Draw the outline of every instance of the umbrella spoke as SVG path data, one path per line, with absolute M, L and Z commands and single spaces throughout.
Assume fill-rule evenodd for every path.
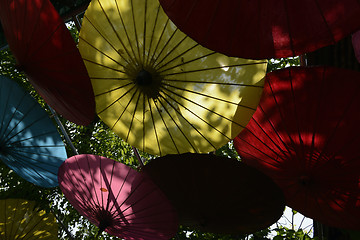
M 194 73 L 199 72 L 203 72 L 215 70 L 219 70 L 228 68 L 239 67 L 249 66 L 256 65 L 264 64 L 267 62 L 254 62 L 252 63 L 237 64 L 231 65 L 227 65 L 215 67 L 204 68 L 192 70 L 177 72 L 173 72 L 166 74 L 161 74 L 165 77 L 177 75 L 182 74 Z M 165 71 L 164 69 L 163 73 Z M 185 64 L 180 64 L 183 65 Z
M 144 59 L 144 63 L 145 65 L 149 65 L 151 61 L 149 63 L 149 58 L 151 54 L 152 50 L 153 41 L 155 38 L 154 33 L 155 35 L 155 30 L 157 25 L 160 11 L 160 5 L 159 5 L 156 10 L 156 15 L 154 21 L 153 28 L 148 30 L 151 30 L 151 35 L 148 49 L 148 53 L 145 60 L 145 57 Z M 154 53 L 155 55 L 156 50 L 155 48 Z M 145 48 L 145 43 L 144 45 L 144 50 Z M 153 54 L 152 57 L 151 59 L 153 59 Z M 163 33 L 165 29 L 164 29 L 162 33 Z M 157 46 L 159 43 L 158 41 L 158 43 Z M 162 34 L 161 35 L 162 37 Z M 161 37 L 160 38 L 161 40 Z
M 171 104 L 165 97 L 163 97 L 164 101 L 166 101 L 167 104 L 171 106 L 174 111 L 180 116 L 181 116 L 183 120 L 185 120 L 190 127 L 191 127 L 205 140 L 216 150 L 215 146 L 211 143 L 211 141 L 206 138 L 199 130 L 184 117 L 183 116 L 176 108 L 176 107 Z M 201 118 L 189 109 L 185 107 L 178 102 L 170 96 L 163 91 L 164 94 L 172 100 L 179 104 L 198 118 L 202 120 L 203 122 L 208 123 L 203 119 Z M 186 138 L 190 144 L 190 141 L 186 136 L 181 129 L 180 127 L 179 129 Z M 209 123 L 207 124 L 217 131 L 219 131 Z M 193 145 L 192 147 L 196 152 L 196 149 Z M 173 118 L 172 119 L 177 126 L 176 121 L 175 122 Z M 166 108 L 165 110 L 168 112 Z M 186 100 L 188 100 L 187 98 Z
M 155 135 L 158 148 L 159 155 L 163 155 L 161 153 L 160 141 L 159 140 L 157 131 L 155 122 L 153 112 L 150 101 L 149 97 L 148 99 L 148 104 L 151 117 L 151 121 L 153 124 L 154 133 Z M 165 124 L 162 117 L 161 118 L 162 120 L 164 124 Z M 157 107 L 154 101 L 153 101 L 155 106 Z M 145 143 L 143 145 L 145 150 Z M 157 109 L 157 110 L 159 113 L 160 114 L 159 110 Z M 170 137 L 172 140 L 171 134 Z M 144 140 L 145 142 L 145 139 Z
M 116 103 L 118 103 L 120 100 L 121 99 L 132 91 L 135 87 L 134 85 L 133 87 L 128 90 L 115 100 L 104 108 L 104 109 L 99 110 L 98 113 L 99 114 L 103 113 L 106 109 L 107 110 Z M 126 108 L 125 108 L 122 113 L 121 115 L 125 112 Z M 137 89 L 135 89 L 135 94 L 137 91 Z M 127 107 L 130 103 L 130 100 L 129 103 L 128 102 Z M 122 88 L 121 86 L 119 89 Z M 120 115 L 119 120 L 121 117 Z M 126 84 L 129 85 L 131 84 Z

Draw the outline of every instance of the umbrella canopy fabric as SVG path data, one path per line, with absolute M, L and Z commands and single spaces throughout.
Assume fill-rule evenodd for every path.
M 281 216 L 285 207 L 284 195 L 278 186 L 267 176 L 254 168 L 248 166 L 234 159 L 207 154 L 186 153 L 177 155 L 169 155 L 154 159 L 143 167 L 143 171 L 150 176 L 168 197 L 178 212 L 180 224 L 206 232 L 221 233 L 252 233 L 270 226 L 278 220 Z
M 360 3 L 356 0 L 314 0 L 293 1 L 263 0 L 259 1 L 237 0 L 217 1 L 199 0 L 159 0 L 162 6 L 169 17 L 179 29 L 204 46 L 227 55 L 252 59 L 275 58 L 294 56 L 300 55 L 332 44 L 360 28 L 360 22 L 358 17 L 360 13 Z
M 14 240 L 18 239 L 29 240 L 53 240 L 58 239 L 58 226 L 55 218 L 52 213 L 47 213 L 43 210 L 41 210 L 36 206 L 36 202 L 22 199 L 2 199 L 0 202 L 0 240 Z
M 60 187 L 65 196 L 78 212 L 86 217 L 102 231 L 106 231 L 110 234 L 121 238 L 138 240 L 145 239 L 169 239 L 174 236 L 177 231 L 178 226 L 177 215 L 171 204 L 160 190 L 149 178 L 133 169 L 123 164 L 107 158 L 93 155 L 76 155 L 66 160 L 59 170 L 59 179 Z
M 0 159 L 24 179 L 37 185 L 44 187 L 54 187 L 58 185 L 57 177 L 58 169 L 65 160 L 67 156 L 64 144 L 57 130 L 49 116 L 33 98 L 19 86 L 14 82 L 4 76 L 0 76 Z
M 60 16 L 52 5 L 49 0 L 0 0 L 0 19 L 9 47 L 16 59 L 18 69 L 25 72 L 29 80 L 36 90 L 53 109 L 67 119 L 77 124 L 84 125 L 88 125 L 95 118 L 95 101 L 91 83 L 80 54 L 71 35 Z
M 358 31 L 352 35 L 352 43 L 356 59 L 357 59 L 360 64 L 360 30 Z
M 238 135 L 234 140 L 235 147 L 244 162 L 260 170 L 272 178 L 283 190 L 287 201 L 287 205 L 307 216 L 327 225 L 342 228 L 360 229 L 360 206 L 359 208 L 360 194 L 359 182 L 360 174 L 360 155 L 359 151 L 360 117 L 360 73 L 353 71 L 334 68 L 316 67 L 295 67 L 271 72 L 267 77 L 263 95 L 258 108 L 245 130 Z
M 93 0 L 86 11 L 80 33 L 79 48 L 89 73 L 94 88 L 97 114 L 111 129 L 127 142 L 143 151 L 156 155 L 164 155 L 170 153 L 199 152 L 210 152 L 222 146 L 236 136 L 248 122 L 256 108 L 261 95 L 266 68 L 266 61 L 257 61 L 226 57 L 202 47 L 177 29 L 165 14 L 157 0 Z

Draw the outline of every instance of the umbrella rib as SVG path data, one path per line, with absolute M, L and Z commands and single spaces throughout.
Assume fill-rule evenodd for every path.
M 54 173 L 53 173 L 44 168 L 37 166 L 37 168 L 35 168 L 30 164 L 27 163 L 27 161 L 20 161 L 20 159 L 17 159 L 16 164 L 16 166 L 22 167 L 22 172 L 28 172 L 27 177 L 31 178 L 31 179 L 36 181 L 37 179 L 36 180 L 33 176 L 33 174 L 29 174 L 29 173 L 30 172 L 25 170 L 30 170 L 38 176 L 39 178 L 48 183 L 49 178 L 45 178 L 42 174 L 39 173 L 37 169 L 44 170 L 45 170 L 45 172 L 53 174 L 53 176 L 56 176 L 58 174 Z
M 190 80 L 172 79 L 164 79 L 164 81 L 169 82 L 175 82 L 192 83 L 209 84 L 219 85 L 224 86 L 231 86 L 248 87 L 263 88 L 263 86 L 259 85 L 248 84 L 238 83 L 234 83 L 220 82 L 202 81 Z
M 228 121 L 241 127 L 241 128 L 245 128 L 246 127 L 240 124 L 241 123 L 236 122 L 233 120 L 221 115 L 213 110 L 210 109 L 188 98 L 186 98 L 179 94 L 166 88 L 163 88 L 163 90 L 164 94 L 173 100 L 185 109 L 192 113 L 192 114 L 196 116 L 203 121 L 207 123 L 206 121 L 197 115 L 188 108 L 173 98 L 168 94 L 165 93 L 165 91 L 167 91 L 187 101 L 204 109 Z M 212 126 L 208 123 L 209 127 L 210 125 L 213 129 L 217 129 L 216 128 Z M 245 106 L 238 105 L 240 106 L 245 108 L 245 107 Z M 247 107 L 246 108 L 247 108 L 251 109 L 251 108 Z M 252 109 L 253 110 L 255 111 L 255 109 Z M 181 115 L 180 112 L 179 114 Z
M 128 142 L 128 140 L 131 130 L 133 122 L 138 106 L 141 95 L 141 94 L 140 90 L 136 101 L 135 108 L 132 112 L 132 115 L 130 125 L 129 124 L 127 135 L 125 141 Z M 132 96 L 131 101 L 135 96 L 135 94 L 138 92 L 135 92 L 133 97 Z
M 158 66 L 159 64 L 158 62 L 157 67 L 157 71 L 160 72 L 161 72 L 160 69 L 164 68 L 164 67 L 178 59 L 181 58 L 182 62 L 183 63 L 179 65 L 182 66 L 180 65 L 184 64 L 183 58 L 180 57 L 184 56 L 187 53 L 191 51 L 200 45 L 196 43 L 195 45 L 189 48 L 188 48 L 184 51 L 173 58 L 169 60 L 165 63 L 162 65 Z M 203 57 L 197 58 L 195 59 L 200 59 L 210 55 L 215 54 L 215 52 L 212 52 L 214 53 L 204 55 Z M 171 69 L 175 68 L 173 67 L 169 68 Z M 178 64 L 176 67 L 179 66 Z M 196 60 L 191 60 L 194 61 Z M 187 62 L 189 62 L 188 60 Z M 168 68 L 167 70 L 169 70 Z
M 161 49 L 158 55 L 154 60 L 154 62 L 158 62 L 158 61 L 160 57 L 174 37 L 178 30 L 176 27 L 175 31 L 173 31 L 171 35 L 166 41 L 164 45 Z M 160 61 L 163 61 L 164 57 L 163 59 Z M 173 50 L 172 47 L 171 50 Z M 157 65 L 156 63 L 155 66 Z
M 100 207 L 100 202 L 98 197 L 96 193 L 95 185 L 94 180 L 94 176 L 91 171 L 89 159 L 87 155 L 86 156 L 86 161 L 88 169 L 88 172 L 90 176 L 90 181 L 86 179 L 86 181 L 83 172 L 83 170 L 87 171 L 81 167 L 77 158 L 75 158 L 78 166 L 78 169 L 80 173 L 83 178 L 81 183 L 83 183 L 84 184 L 87 191 L 91 196 L 88 197 L 88 199 L 93 201 L 93 206 L 95 209 L 95 211 L 99 209 Z M 92 196 L 91 192 L 91 188 L 93 189 L 95 196 L 96 197 Z M 89 183 L 90 185 L 86 184 Z M 79 183 L 81 182 L 79 181 L 78 181 Z M 81 188 L 83 189 L 82 186 Z M 82 197 L 81 198 L 82 200 Z
M 288 154 L 273 140 L 273 139 L 261 126 L 254 118 L 252 118 L 256 124 L 257 126 L 263 133 L 274 145 L 284 156 L 283 158 L 278 152 L 273 149 L 263 141 L 255 134 L 248 128 L 246 128 L 253 136 L 265 146 L 272 152 L 276 155 L 282 160 L 284 161 L 290 157 L 286 155 Z M 273 129 L 276 134 L 278 138 L 289 153 L 290 153 L 290 149 L 288 149 L 288 147 L 284 142 L 279 134 L 275 129 L 273 125 L 267 117 L 267 120 Z M 278 161 L 274 158 L 273 158 L 266 154 L 267 156 L 271 158 L 278 163 L 280 163 L 280 161 Z M 264 155 L 265 153 L 261 151 Z
M 282 113 L 281 108 L 280 110 L 280 105 L 277 100 L 275 94 L 275 93 L 272 87 L 270 78 L 269 77 L 267 82 L 268 82 L 271 93 L 271 95 L 273 99 L 278 112 L 282 121 L 280 122 L 282 123 L 289 138 L 291 143 L 290 145 L 292 145 L 295 152 L 296 152 L 296 156 L 298 156 L 298 154 L 296 151 L 296 145 L 294 142 L 294 141 L 289 133 L 288 127 L 287 127 L 286 123 L 286 119 Z M 290 152 L 289 145 L 284 142 L 276 130 L 275 126 L 269 121 L 269 122 L 276 133 L 281 141 L 282 141 L 288 152 Z M 291 76 L 290 68 L 288 71 L 289 72 L 289 76 Z M 290 81 L 291 85 L 292 85 L 291 79 Z M 267 118 L 269 119 L 268 116 Z M 292 99 L 294 99 L 293 97 Z
M 133 24 L 135 39 L 139 61 L 137 62 L 142 63 L 140 53 L 141 51 L 140 50 L 139 41 L 138 37 L 136 24 L 134 10 L 133 0 L 131 0 L 131 8 Z M 146 4 L 146 1 L 145 2 Z
M 185 118 L 165 97 L 163 97 L 164 100 L 188 123 L 200 136 L 204 139 L 216 150 L 216 147 L 203 135 L 199 129 L 198 129 Z M 224 136 L 226 136 L 214 127 L 209 123 L 208 123 L 190 110 L 178 102 L 170 96 L 163 91 L 164 94 L 177 103 L 183 107 L 194 115 L 201 120 L 206 123 L 214 129 L 219 132 Z M 190 143 L 189 139 L 186 136 L 182 131 L 181 129 L 176 123 L 173 119 L 172 117 L 171 117 L 174 122 L 187 140 Z M 195 148 L 191 145 L 196 152 L 197 152 Z M 185 100 L 192 101 L 188 99 L 187 99 Z M 227 137 L 230 141 L 231 139 Z M 175 94 L 177 93 L 172 92 Z M 170 114 L 169 115 L 170 117 Z
M 120 195 L 120 194 L 122 191 L 126 181 L 127 181 L 128 177 L 129 177 L 130 173 L 132 170 L 129 166 L 126 167 L 127 171 L 126 175 L 121 184 L 121 186 L 115 198 L 117 200 Z M 124 203 L 126 200 L 124 200 L 120 205 L 116 206 L 115 205 L 114 203 L 109 210 L 110 212 L 113 210 L 114 206 L 116 210 L 122 212 L 122 210 L 120 208 Z M 117 173 L 121 173 L 119 172 L 121 171 L 117 172 Z M 122 216 L 123 218 L 123 215 Z
M 111 185 L 112 187 L 112 182 L 113 178 L 115 165 L 115 161 L 114 160 L 112 167 L 110 178 L 109 186 L 107 186 L 107 188 L 109 192 L 110 195 L 110 190 L 112 193 Z M 109 209 L 110 201 L 110 197 L 109 196 L 107 200 L 106 211 L 110 210 Z M 105 174 L 103 174 L 104 179 L 105 178 Z
M 143 104 L 142 118 L 143 126 L 142 147 L 142 151 L 145 152 L 145 143 L 146 145 L 145 139 L 146 131 L 146 127 L 144 123 L 145 123 L 146 102 L 146 95 L 144 95 L 142 99 L 143 99 L 142 106 Z
M 296 148 L 297 150 L 297 144 L 295 144 L 292 140 L 290 132 L 288 130 L 286 131 L 288 135 L 291 140 L 291 142 L 293 145 L 294 151 L 296 151 L 296 152 L 296 156 L 298 157 L 294 158 L 300 160 L 305 160 L 304 153 L 304 143 L 302 138 L 299 120 L 300 119 L 298 116 L 297 106 L 295 98 L 295 94 L 294 90 L 292 73 L 290 69 L 289 69 L 288 73 L 289 73 L 291 92 L 291 97 L 293 104 L 293 112 L 295 116 L 296 121 L 296 125 L 298 138 L 300 142 L 301 151 L 297 153 Z M 285 120 L 284 116 L 282 114 L 281 119 Z M 304 162 L 306 166 L 306 161 L 304 161 Z M 284 126 L 286 122 L 284 121 Z
M 27 237 L 30 233 L 31 232 L 35 229 L 36 229 L 36 227 L 42 223 L 43 217 L 39 217 L 37 222 L 29 229 L 27 231 L 25 234 L 25 236 L 20 239 L 26 239 L 26 235 Z M 34 209 L 33 213 L 31 214 L 34 215 L 37 213 L 39 213 L 39 210 L 38 209 Z M 22 231 L 22 232 L 25 231 L 25 230 L 30 223 L 30 221 L 29 221 L 26 226 Z M 43 236 L 39 235 L 36 235 L 36 237 L 39 237 L 39 239 Z M 34 217 L 32 217 L 31 219 L 33 222 Z M 45 229 L 44 231 L 46 231 Z M 32 236 L 34 236 L 33 234 Z
M 181 74 L 192 73 L 208 71 L 221 69 L 228 68 L 238 67 L 249 66 L 254 65 L 267 63 L 265 62 L 257 62 L 253 63 L 249 63 L 239 64 L 227 65 L 215 67 L 191 70 L 184 71 L 178 72 L 174 72 L 166 74 L 161 74 L 164 76 L 172 76 Z M 166 70 L 164 70 L 160 72 L 162 73 Z M 180 65 L 184 65 L 185 64 L 178 64 Z M 174 68 L 173 66 L 172 68 Z
M 147 35 L 146 31 L 147 27 L 146 22 L 147 22 L 146 20 L 148 9 L 147 5 L 149 1 L 145 0 L 144 7 L 145 11 L 144 16 L 144 20 L 143 25 L 144 23 L 143 38 L 143 49 L 142 64 L 146 63 L 145 62 L 145 57 L 146 41 L 146 33 Z
M 116 103 L 122 98 L 135 88 L 135 84 L 131 89 L 128 90 L 122 95 L 114 101 L 109 105 L 104 108 L 103 110 L 99 111 L 98 110 L 98 114 L 100 114 L 104 112 L 104 111 L 108 109 L 113 105 Z M 127 105 L 131 104 L 130 103 L 130 100 L 129 103 Z M 137 92 L 137 89 L 136 90 Z
M 162 155 L 161 152 L 160 141 L 159 143 L 158 135 L 155 122 L 150 101 L 149 97 L 147 100 L 148 100 L 149 109 L 153 125 L 153 127 L 155 134 L 156 139 L 159 151 L 159 155 L 161 156 Z
M 144 65 L 149 65 L 149 56 L 151 55 L 151 51 L 154 37 L 155 31 L 156 25 L 157 27 L 158 18 L 160 10 L 160 3 L 159 5 L 156 12 L 156 16 L 154 21 L 154 25 L 153 27 L 151 36 L 149 46 L 147 57 L 145 62 L 145 60 L 143 61 L 147 64 Z M 155 51 L 154 52 L 155 54 Z
M 193 91 L 189 89 L 177 87 L 175 85 L 171 85 L 166 83 L 163 83 L 163 85 L 168 86 L 168 87 L 183 91 L 191 93 L 198 95 L 215 100 L 226 103 L 238 106 L 249 109 L 254 111 L 257 109 L 249 106 L 248 106 L 233 102 L 229 101 L 225 99 L 223 99 L 209 95 L 205 94 L 201 92 Z M 175 94 L 179 96 L 181 95 Z
M 102 11 L 107 20 L 113 31 L 117 37 L 121 44 L 131 61 L 131 62 L 135 62 L 128 50 L 125 46 L 125 45 L 115 29 L 114 25 L 113 24 L 110 20 L 106 12 L 101 4 L 100 0 L 98 0 L 98 3 L 101 8 Z M 128 62 L 126 58 L 121 55 L 119 49 L 116 49 L 99 31 L 99 33 L 110 45 L 129 65 L 130 66 L 131 66 L 130 62 Z M 120 19 L 121 19 L 122 25 L 126 34 L 127 38 L 128 36 L 126 29 L 126 26 L 125 26 L 119 9 L 117 1 L 116 0 L 116 4 Z M 132 48 L 131 41 L 129 41 L 131 50 L 133 51 Z M 95 26 L 94 28 L 96 29 Z M 86 18 L 86 15 L 85 16 Z
M 169 114 L 167 110 L 161 102 L 161 101 L 156 101 L 159 99 L 153 99 L 154 104 L 159 115 L 167 131 L 166 131 L 169 135 L 172 142 L 175 148 L 177 153 L 181 153 L 180 152 L 170 131 L 161 113 L 162 112 L 159 108 L 157 104 L 159 102 L 160 102 L 160 104 L 165 110 L 172 120 L 176 125 L 178 127 L 177 123 L 173 120 L 172 116 Z M 179 129 L 181 132 L 183 131 L 179 128 Z M 155 123 L 154 121 L 154 125 L 155 127 Z M 185 137 L 187 140 L 187 141 L 189 140 Z M 182 134 L 184 135 L 183 132 Z M 190 145 L 192 146 L 191 143 Z M 159 147 L 160 149 L 160 144 Z
M 96 206 L 95 200 L 87 196 L 87 194 L 82 194 L 77 190 L 79 186 L 83 192 L 83 193 L 87 193 L 86 192 L 85 190 L 84 192 L 83 183 L 85 183 L 84 176 L 77 161 L 79 161 L 76 159 L 77 166 L 81 176 L 83 178 L 82 181 L 79 180 L 74 173 L 74 170 L 71 169 L 65 161 L 64 167 L 65 166 L 67 167 L 66 172 L 64 169 L 64 177 L 66 174 L 68 179 L 67 183 L 69 183 L 75 188 L 71 190 L 71 193 L 79 199 L 84 200 L 84 196 L 87 199 L 86 204 L 86 205 L 80 201 L 78 201 L 82 208 L 87 208 L 88 204 L 89 205 L 94 209 Z M 90 193 L 90 191 L 87 185 L 84 184 L 86 188 L 88 193 Z M 75 186 L 75 181 L 78 183 Z M 76 189 L 76 191 L 73 190 Z M 73 179 L 75 180 L 74 182 Z
M 150 63 L 155 63 L 157 58 L 155 55 L 158 50 L 160 42 L 162 42 L 162 39 L 164 35 L 166 29 L 168 25 L 170 20 L 168 19 L 167 18 L 165 25 L 164 23 L 163 28 L 159 38 L 156 45 L 153 53 L 150 59 Z M 160 9 L 160 4 L 159 7 Z M 155 25 L 154 28 L 155 30 Z M 158 10 L 159 12 L 159 9 Z
M 121 89 L 130 85 L 133 85 L 133 82 L 128 82 L 130 83 L 127 83 L 124 85 L 117 87 L 113 89 L 111 89 L 107 91 L 95 94 L 95 97 L 97 97 L 113 92 L 117 91 Z M 124 94 L 118 99 L 117 100 L 117 101 L 121 98 L 129 92 L 127 92 Z M 135 86 L 134 86 L 129 90 L 127 91 L 131 91 Z
M 13 111 L 6 125 L 2 124 L 4 131 L 2 134 L 2 138 L 4 139 L 8 137 L 12 131 L 16 128 L 25 117 L 25 115 L 20 119 L 18 121 L 12 129 L 8 129 L 12 120 L 13 120 L 15 115 L 17 111 L 20 107 L 26 95 L 24 91 L 22 96 L 20 100 L 16 106 L 15 109 L 15 111 Z M 9 107 L 13 105 L 9 103 L 13 88 L 11 86 L 11 90 L 10 90 L 8 95 L 7 102 L 4 109 L 3 121 L 4 121 L 7 111 L 5 110 Z M 35 106 L 34 102 L 33 102 L 31 107 L 29 108 L 27 113 Z M 8 112 L 11 112 L 11 110 L 10 108 Z
M 19 121 L 14 127 L 11 131 L 10 130 L 6 136 L 4 136 L 8 139 L 4 142 L 6 143 L 11 142 L 9 141 L 23 132 L 29 129 L 31 129 L 31 127 L 39 122 L 44 119 L 47 115 L 40 116 L 40 118 L 33 120 L 34 121 L 30 124 L 29 124 L 21 130 L 17 132 L 13 135 L 10 138 L 9 136 L 13 131 L 20 122 L 23 121 L 29 112 L 27 112 L 23 117 L 23 118 L 19 120 Z
M 158 68 L 159 70 L 158 65 L 165 61 L 166 57 L 167 59 L 169 55 L 172 54 L 172 51 L 175 51 L 185 40 L 186 39 L 189 37 L 185 35 L 176 45 L 171 48 L 171 51 L 170 51 L 160 60 L 157 59 L 157 63 L 155 65 L 154 63 L 154 68 Z M 163 66 L 168 64 L 169 62 L 168 60 L 168 62 L 163 65 Z M 184 52 L 190 51 L 191 48 L 186 51 Z M 195 44 L 196 47 L 199 44 Z M 162 54 L 159 54 L 159 58 L 160 56 Z M 170 60 L 172 61 L 175 59 Z M 174 34 L 175 36 L 175 31 Z M 170 39 L 169 40 L 170 42 Z
M 137 88 L 134 93 L 131 97 L 131 98 L 128 102 L 126 106 L 125 105 L 124 109 L 120 115 L 111 128 L 112 129 L 114 129 L 115 125 L 119 122 L 121 118 L 129 106 L 136 94 L 138 90 Z
M 257 157 L 257 155 L 251 153 L 250 151 L 248 152 L 245 151 L 240 149 L 237 150 L 238 152 L 242 152 L 251 156 L 255 159 L 260 162 L 264 162 L 274 167 L 279 168 L 279 166 L 275 165 L 276 164 L 272 162 L 282 163 L 278 161 L 273 157 L 262 151 L 262 150 L 251 144 L 253 142 L 249 142 L 244 139 L 243 139 L 238 136 L 238 138 L 252 147 L 256 150 L 269 158 L 273 160 L 273 161 L 266 161 L 265 159 Z M 248 128 L 247 130 L 252 134 L 255 136 Z M 238 154 L 241 155 L 240 153 Z
M 92 48 L 103 55 L 104 56 L 125 69 L 128 67 L 124 65 L 107 54 L 98 48 L 94 46 L 84 38 L 80 36 L 79 35 L 79 39 L 80 39 L 90 47 Z M 98 65 L 118 72 L 125 73 L 124 71 L 121 71 L 118 69 L 113 68 L 108 66 L 109 65 L 104 65 L 94 61 L 85 58 L 87 57 L 83 56 L 83 60 Z M 114 46 L 106 39 L 103 37 L 104 40 L 116 51 Z M 120 56 L 128 63 L 127 59 L 125 58 L 119 53 Z M 131 66 L 131 64 L 128 64 L 128 66 Z M 102 34 L 100 33 L 99 33 L 100 35 Z
M 329 35 L 332 40 L 332 44 L 335 44 L 337 42 L 332 33 L 332 31 L 323 13 L 323 10 L 322 10 L 318 1 L 319 0 L 315 0 L 315 3 L 319 13 L 320 14 L 322 19 L 325 24 L 326 28 L 329 31 L 326 31 L 330 34 Z
M 125 34 L 129 44 L 130 48 L 135 59 L 132 58 L 131 55 L 128 50 L 123 43 L 123 42 L 121 39 L 121 38 L 115 29 L 112 23 L 108 20 L 110 25 L 112 26 L 113 30 L 116 35 L 118 39 L 122 44 L 123 47 L 127 53 L 133 63 L 134 63 L 138 62 L 136 61 L 135 52 L 132 46 L 132 43 L 134 43 L 130 40 L 128 32 L 126 26 L 127 26 L 124 22 L 120 9 L 118 5 L 118 1 L 115 1 L 116 6 L 117 8 L 118 14 L 120 18 L 121 22 L 122 27 L 123 26 Z M 104 12 L 105 14 L 105 11 Z

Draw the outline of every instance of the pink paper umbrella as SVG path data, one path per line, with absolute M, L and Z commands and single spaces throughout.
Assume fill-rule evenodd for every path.
M 123 164 L 107 158 L 93 155 L 76 155 L 66 160 L 60 168 L 58 177 L 60 187 L 65 196 L 78 212 L 86 217 L 94 224 L 99 227 L 99 232 L 105 231 L 111 235 L 127 239 L 152 239 L 156 240 L 169 239 L 174 236 L 178 228 L 177 215 L 165 196 L 153 182 L 143 174 Z
M 289 0 L 282 1 L 276 0 L 225 0 L 159 0 L 162 6 L 169 17 L 179 29 L 204 46 L 208 48 L 226 55 L 254 59 L 286 57 L 300 55 L 334 43 L 360 28 L 360 2 L 356 0 L 303 0 L 299 1 Z
M 256 111 L 246 128 L 234 140 L 235 147 L 244 162 L 260 170 L 272 178 L 283 190 L 288 205 L 303 214 L 327 225 L 341 228 L 360 229 L 360 188 L 359 184 L 360 174 L 360 123 L 360 73 L 353 71 L 334 68 L 314 67 L 296 67 L 276 71 L 267 75 L 263 95 Z
M 86 69 L 80 54 L 70 33 L 66 27 L 63 21 L 49 0 L 0 0 L 0 20 L 10 49 L 15 57 L 17 64 L 17 68 L 25 73 L 29 80 L 36 90 L 53 109 L 68 120 L 80 125 L 87 125 L 92 122 L 95 116 L 95 101 L 91 83 Z

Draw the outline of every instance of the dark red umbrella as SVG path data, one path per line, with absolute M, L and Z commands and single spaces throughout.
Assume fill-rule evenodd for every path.
M 272 178 L 284 190 L 287 205 L 307 216 L 327 225 L 342 228 L 360 229 L 360 189 L 359 185 L 360 173 L 360 124 L 360 72 L 333 68 L 315 67 L 295 67 L 272 72 L 267 76 L 263 95 L 258 108 L 246 128 L 234 140 L 235 147 L 244 162 L 260 170 Z
M 123 164 L 107 158 L 93 155 L 76 155 L 66 160 L 60 168 L 58 177 L 60 187 L 65 196 L 78 212 L 86 217 L 94 224 L 99 227 L 100 232 L 105 231 L 112 235 L 126 239 L 134 239 L 138 240 L 142 239 L 167 240 L 174 236 L 177 231 L 178 226 L 176 213 L 172 206 L 164 195 L 156 185 L 146 176 Z
M 187 153 L 176 155 L 167 155 L 153 160 L 144 166 L 143 171 L 149 175 L 158 185 L 168 197 L 178 212 L 180 224 L 193 228 L 208 232 L 221 233 L 247 233 L 254 232 L 267 227 L 276 222 L 281 216 L 285 207 L 283 194 L 280 189 L 271 179 L 254 168 L 248 166 L 234 159 L 218 156 L 211 154 L 196 154 Z
M 334 43 L 349 34 L 360 28 L 360 2 L 356 0 L 311 0 L 293 1 L 263 0 L 259 1 L 239 0 L 228 0 L 224 1 L 218 0 L 211 1 L 205 0 L 159 0 L 162 6 L 169 17 L 179 29 L 204 46 L 227 55 L 253 59 L 286 57 L 300 55 Z
M 95 115 L 95 107 L 94 96 L 90 80 L 80 54 L 70 33 L 55 9 L 51 4 L 49 0 L 0 0 L 0 19 L 7 41 L 12 52 L 16 59 L 18 65 L 18 69 L 25 72 L 29 80 L 38 92 L 50 106 L 65 118 L 77 124 L 86 125 L 92 121 Z
M 355 55 L 359 63 L 360 63 L 360 30 L 358 31 L 352 35 L 352 43 Z

